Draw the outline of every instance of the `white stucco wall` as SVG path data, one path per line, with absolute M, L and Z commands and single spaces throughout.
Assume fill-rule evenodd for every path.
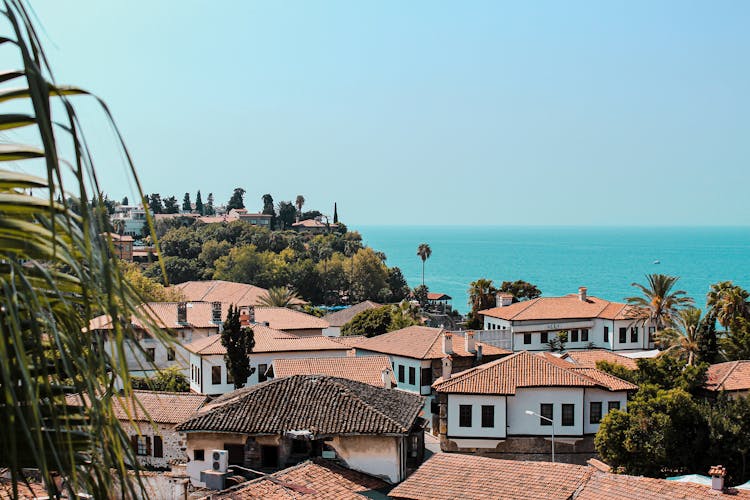
M 339 458 L 344 461 L 347 467 L 378 477 L 395 484 L 405 479 L 401 474 L 401 452 L 399 444 L 402 438 L 383 436 L 337 436 L 331 441 L 326 443 L 334 448 Z
M 538 417 L 525 414 L 526 409 L 536 413 L 541 414 L 541 403 L 549 403 L 553 404 L 554 431 L 556 436 L 581 436 L 583 432 L 583 405 L 584 401 L 582 388 L 573 388 L 542 387 L 538 388 L 518 388 L 515 396 L 507 396 L 507 435 L 534 435 L 545 436 L 550 435 L 550 426 L 542 426 Z M 562 404 L 574 404 L 574 426 L 562 426 Z
M 506 438 L 506 396 L 465 395 L 461 394 L 448 394 L 448 437 L 455 437 Z M 495 407 L 494 414 L 494 428 L 481 427 L 482 405 L 491 405 Z M 460 405 L 472 405 L 472 427 L 460 427 L 459 410 Z
M 627 400 L 627 391 L 613 392 L 602 389 L 590 388 L 586 388 L 584 395 L 584 432 L 588 434 L 595 434 L 599 429 L 599 424 L 594 424 L 590 423 L 590 402 L 602 402 L 602 419 L 608 412 L 608 402 L 613 401 L 619 401 L 621 410 L 626 410 Z
M 362 356 L 385 355 L 390 358 L 397 384 L 398 389 L 422 395 L 431 395 L 431 382 L 422 387 L 421 376 L 421 369 L 431 367 L 433 361 L 429 360 L 422 360 L 360 349 L 356 349 L 356 356 Z M 410 385 L 409 381 L 409 368 L 415 369 L 415 383 Z M 399 379 L 399 367 L 403 366 L 404 377 L 403 382 Z
M 224 444 L 245 444 L 247 437 L 243 435 L 224 433 L 187 433 L 187 438 L 186 451 L 188 458 L 187 471 L 193 485 L 202 487 L 206 485 L 200 481 L 200 472 L 203 470 L 210 470 L 212 466 L 210 452 L 215 449 L 223 449 Z M 204 450 L 204 460 L 194 460 L 194 452 L 199 449 Z
M 200 367 L 202 375 L 202 387 L 193 375 L 195 372 L 188 367 L 187 373 L 191 383 L 191 390 L 199 393 L 216 395 L 234 391 L 234 384 L 227 383 L 227 370 L 223 355 L 211 355 L 199 356 L 190 352 L 190 364 Z M 269 368 L 275 359 L 323 358 L 336 357 L 343 357 L 347 356 L 347 350 L 340 350 L 303 351 L 262 353 L 251 353 L 250 358 L 251 367 L 255 368 L 254 372 L 248 379 L 245 387 L 259 383 L 259 365 L 264 364 Z M 211 371 L 213 366 L 221 367 L 221 384 L 212 384 Z
M 323 335 L 329 337 L 339 337 L 341 334 L 341 327 L 337 327 L 331 326 L 322 330 Z

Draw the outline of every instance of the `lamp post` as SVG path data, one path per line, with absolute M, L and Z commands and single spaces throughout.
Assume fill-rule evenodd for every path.
M 535 416 L 547 421 L 550 422 L 551 428 L 551 434 L 552 456 L 552 463 L 555 463 L 555 453 L 554 430 L 554 421 L 549 418 L 536 413 L 530 410 L 526 410 L 525 413 L 531 416 Z

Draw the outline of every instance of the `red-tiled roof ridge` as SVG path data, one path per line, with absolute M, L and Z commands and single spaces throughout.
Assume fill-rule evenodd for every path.
M 577 294 L 569 294 L 564 296 L 554 297 L 540 297 L 526 301 L 522 301 L 501 307 L 494 307 L 479 311 L 479 314 L 509 320 L 515 320 L 519 321 L 533 319 L 532 316 L 544 319 L 552 319 L 556 318 L 565 319 L 598 317 L 608 319 L 623 319 L 629 316 L 627 312 L 631 306 L 625 303 L 613 302 L 590 295 L 585 301 L 581 301 Z M 539 308 L 536 313 L 532 310 Z
M 750 360 L 737 360 L 726 362 L 713 364 L 709 366 L 707 374 L 708 378 L 705 385 L 707 389 L 716 391 L 723 390 L 741 390 L 750 389 Z M 735 376 L 735 372 L 746 367 L 748 368 L 747 373 L 741 374 L 747 377 L 746 382 L 737 387 L 726 389 L 728 378 Z M 725 373 L 717 380 L 713 380 L 717 371 L 720 372 L 724 369 L 726 369 Z

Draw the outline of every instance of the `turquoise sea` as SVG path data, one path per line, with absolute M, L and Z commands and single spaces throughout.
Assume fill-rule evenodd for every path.
M 431 245 L 432 255 L 425 265 L 425 282 L 431 291 L 446 293 L 453 297 L 453 306 L 464 313 L 468 310 L 467 291 L 469 283 L 478 278 L 492 279 L 498 286 L 502 281 L 521 279 L 536 284 L 545 295 L 552 296 L 577 292 L 578 286 L 588 286 L 588 294 L 610 300 L 620 301 L 637 293 L 631 282 L 645 283 L 645 274 L 660 273 L 680 276 L 679 287 L 696 300 L 696 306 L 703 308 L 709 285 L 722 280 L 731 280 L 743 287 L 750 288 L 750 227 L 573 227 L 439 226 L 351 226 L 361 233 L 366 244 L 387 254 L 387 265 L 400 267 L 411 287 L 421 284 L 422 263 L 416 252 L 418 245 L 423 242 Z

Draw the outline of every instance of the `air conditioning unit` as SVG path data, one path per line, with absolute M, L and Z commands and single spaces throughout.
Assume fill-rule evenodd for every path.
M 228 466 L 228 450 L 211 450 L 211 456 L 212 470 L 217 472 L 221 472 L 223 473 L 227 472 Z

